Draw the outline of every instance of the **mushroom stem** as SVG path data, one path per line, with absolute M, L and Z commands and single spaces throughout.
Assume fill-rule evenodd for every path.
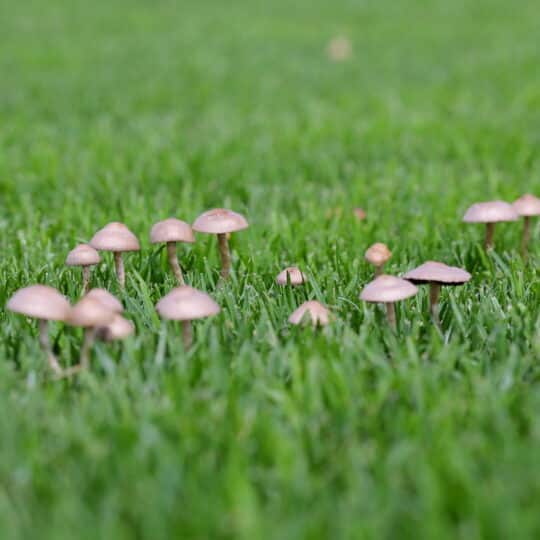
M 193 340 L 193 336 L 192 325 L 191 321 L 187 320 L 183 320 L 181 324 L 182 328 L 182 333 L 184 348 L 187 352 L 191 348 Z
M 493 247 L 493 240 L 495 227 L 495 223 L 487 223 L 486 226 L 486 230 L 485 241 L 484 243 L 485 249 L 492 249 Z
M 531 232 L 531 220 L 530 216 L 524 216 L 524 225 L 522 238 L 521 249 L 522 255 L 525 260 L 528 256 L 528 245 L 530 240 Z
M 441 286 L 439 283 L 431 282 L 430 285 L 430 309 L 431 315 L 436 325 L 440 327 L 439 312 L 439 301 Z
M 218 236 L 218 246 L 222 264 L 221 275 L 222 279 L 228 279 L 230 273 L 231 261 L 230 253 L 227 235 L 226 233 L 216 235 Z
M 167 242 L 167 252 L 169 264 L 177 280 L 180 285 L 184 285 L 185 283 L 181 269 L 178 261 L 176 249 L 176 242 Z
M 42 349 L 46 354 L 49 366 L 54 372 L 58 375 L 62 374 L 62 369 L 58 362 L 50 344 L 48 332 L 48 322 L 45 320 L 39 320 L 39 342 Z
M 378 265 L 380 266 L 375 266 L 375 279 L 383 274 L 383 266 L 385 265 Z
M 89 291 L 90 287 L 90 283 L 91 267 L 89 266 L 83 266 L 82 269 L 83 285 L 83 289 L 82 291 L 83 295 L 87 293 Z
M 117 277 L 121 288 L 125 288 L 125 273 L 124 264 L 121 252 L 114 252 L 114 258 Z
M 385 306 L 386 306 L 387 318 L 389 324 L 392 329 L 392 330 L 396 331 L 397 329 L 396 315 L 395 311 L 395 307 L 394 303 L 386 303 Z
M 81 350 L 80 357 L 80 361 L 79 365 L 82 370 L 88 368 L 90 361 L 90 352 L 95 340 L 96 334 L 96 328 L 86 328 L 85 331 L 83 344 Z

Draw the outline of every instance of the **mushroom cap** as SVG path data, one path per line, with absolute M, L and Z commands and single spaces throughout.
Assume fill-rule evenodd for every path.
M 367 215 L 364 209 L 357 207 L 358 208 L 354 208 L 353 212 L 356 218 L 361 221 L 365 219 Z
M 14 312 L 30 317 L 43 320 L 65 321 L 70 313 L 71 307 L 67 299 L 58 291 L 54 288 L 44 285 L 34 285 L 18 289 L 9 300 L 7 304 L 7 309 Z
M 384 244 L 379 242 L 374 244 L 367 249 L 365 253 L 365 259 L 371 264 L 375 266 L 380 266 L 386 263 L 390 259 L 392 254 L 388 247 Z
M 315 300 L 311 300 L 304 303 L 295 310 L 290 316 L 288 320 L 290 324 L 297 325 L 308 322 L 310 322 L 314 326 L 320 325 L 325 326 L 329 324 L 330 320 L 330 311 L 321 303 Z M 306 315 L 307 313 L 309 316 L 309 320 Z
M 72 326 L 88 328 L 104 326 L 108 324 L 113 320 L 116 313 L 100 301 L 91 297 L 85 296 L 76 304 L 72 307 L 66 322 Z
M 408 298 L 417 294 L 418 289 L 415 285 L 404 279 L 388 275 L 381 275 L 364 287 L 360 295 L 360 299 L 367 302 L 380 303 L 391 303 Z
M 276 282 L 280 285 L 287 285 L 289 280 L 291 285 L 295 286 L 300 285 L 306 282 L 307 278 L 298 267 L 293 266 L 285 268 L 282 272 L 280 272 L 276 278 Z
M 514 201 L 513 206 L 514 208 L 520 216 L 536 216 L 540 215 L 540 198 L 537 197 L 531 194 L 526 194 Z
M 73 249 L 69 252 L 66 261 L 66 266 L 90 266 L 98 264 L 101 260 L 99 253 L 91 246 L 87 244 L 79 244 Z
M 244 216 L 240 214 L 227 209 L 217 208 L 205 212 L 199 216 L 196 219 L 192 226 L 194 231 L 213 234 L 221 234 L 235 232 L 248 228 L 248 223 Z
M 156 305 L 156 309 L 158 313 L 162 318 L 170 320 L 193 320 L 203 318 L 214 315 L 220 312 L 221 308 L 209 295 L 190 286 L 184 285 L 175 288 L 162 298 Z
M 431 283 L 437 283 L 445 285 L 461 285 L 467 282 L 471 279 L 471 274 L 460 268 L 447 265 L 439 262 L 431 261 L 427 261 L 418 267 L 406 273 L 402 278 L 416 284 Z
M 130 231 L 126 225 L 118 222 L 111 222 L 101 229 L 97 231 L 91 240 L 90 245 L 97 250 L 117 252 L 137 251 L 140 250 L 140 245 L 136 236 Z
M 191 226 L 186 222 L 173 218 L 168 218 L 153 225 L 150 234 L 151 243 L 180 242 L 195 243 L 195 238 Z
M 503 201 L 492 201 L 488 202 L 482 202 L 474 204 L 468 208 L 463 218 L 463 221 L 469 223 L 492 223 L 510 221 L 516 221 L 519 217 L 518 213 L 512 205 Z
M 97 329 L 97 335 L 99 339 L 108 342 L 127 338 L 134 333 L 135 329 L 134 324 L 117 313 L 110 323 Z
M 94 299 L 99 301 L 111 311 L 118 314 L 122 313 L 124 310 L 122 303 L 116 297 L 106 290 L 101 288 L 94 288 L 89 291 L 85 296 L 85 297 Z

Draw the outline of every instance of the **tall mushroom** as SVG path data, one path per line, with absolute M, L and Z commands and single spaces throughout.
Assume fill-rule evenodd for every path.
M 193 224 L 193 230 L 204 233 L 216 234 L 218 238 L 218 246 L 222 265 L 221 276 L 225 280 L 229 277 L 231 264 L 231 259 L 228 241 L 228 234 L 245 229 L 249 226 L 245 217 L 240 214 L 227 209 L 217 208 L 205 212 L 198 217 Z
M 171 291 L 160 300 L 156 305 L 156 310 L 161 317 L 166 320 L 174 320 L 181 321 L 183 341 L 185 350 L 188 350 L 192 344 L 192 326 L 191 321 L 211 316 L 220 312 L 220 307 L 210 296 L 203 292 L 189 286 L 185 285 L 176 288 Z
M 374 244 L 367 249 L 365 253 L 365 258 L 369 263 L 375 267 L 375 277 L 382 275 L 384 265 L 390 259 L 392 254 L 388 247 L 383 243 L 378 242 Z
M 485 249 L 490 249 L 494 246 L 493 238 L 496 223 L 500 222 L 515 221 L 519 218 L 518 214 L 512 205 L 503 201 L 490 201 L 477 203 L 468 208 L 462 220 L 467 223 L 482 223 L 486 224 L 486 233 L 484 243 Z
M 297 308 L 290 316 L 288 320 L 290 324 L 297 325 L 304 324 L 308 322 L 312 324 L 314 327 L 319 326 L 325 326 L 329 324 L 331 315 L 330 311 L 322 304 L 315 300 L 311 300 L 304 303 Z
M 65 297 L 55 289 L 51 287 L 43 285 L 33 285 L 18 290 L 9 300 L 6 307 L 11 311 L 21 314 L 28 317 L 37 319 L 39 324 L 39 340 L 42 350 L 46 353 L 49 366 L 56 375 L 62 375 L 63 371 L 53 351 L 49 340 L 48 329 L 48 321 L 60 321 L 64 322 L 68 318 L 71 308 L 69 303 Z
M 122 252 L 140 251 L 140 245 L 136 236 L 130 231 L 126 225 L 118 222 L 112 222 L 101 229 L 95 234 L 91 240 L 90 245 L 97 250 L 106 251 L 110 251 L 114 253 L 115 266 L 118 279 L 121 288 L 125 288 L 125 273 Z
M 279 273 L 276 279 L 277 284 L 284 286 L 289 284 L 292 286 L 296 286 L 304 284 L 307 280 L 306 275 L 297 267 L 294 266 L 290 267 L 286 267 L 283 271 Z
M 99 253 L 94 248 L 87 244 L 80 244 L 70 251 L 66 259 L 66 266 L 77 266 L 82 267 L 83 285 L 83 295 L 89 290 L 90 280 L 91 266 L 98 264 L 101 260 Z
M 439 316 L 439 299 L 441 286 L 457 286 L 462 285 L 471 279 L 471 275 L 461 268 L 449 266 L 440 262 L 429 261 L 408 272 L 402 278 L 415 284 L 430 284 L 430 311 L 434 321 L 438 325 L 440 325 Z
M 384 303 L 386 307 L 388 323 L 395 332 L 397 328 L 395 309 L 394 303 L 416 295 L 418 291 L 417 287 L 408 281 L 397 277 L 383 274 L 365 286 L 360 295 L 360 299 L 366 302 L 373 303 Z
M 183 286 L 184 280 L 181 268 L 178 261 L 176 247 L 177 242 L 195 243 L 195 240 L 192 228 L 188 223 L 174 218 L 170 218 L 156 223 L 152 228 L 150 234 L 151 243 L 166 243 L 167 247 L 167 252 L 169 264 L 179 284 Z
M 525 194 L 514 202 L 513 206 L 519 215 L 524 217 L 524 225 L 522 237 L 521 248 L 522 256 L 526 259 L 528 255 L 528 248 L 531 232 L 531 217 L 540 216 L 540 199 L 530 194 Z

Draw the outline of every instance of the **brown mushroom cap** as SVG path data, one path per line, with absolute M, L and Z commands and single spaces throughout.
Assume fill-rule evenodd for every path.
M 463 221 L 469 223 L 492 223 L 510 221 L 516 221 L 519 217 L 518 213 L 512 205 L 503 201 L 492 201 L 488 202 L 483 202 L 474 204 L 468 208 L 463 218 Z
M 195 240 L 192 228 L 188 223 L 174 218 L 168 218 L 153 225 L 150 234 L 151 243 L 180 242 L 193 243 Z
M 173 289 L 156 304 L 156 309 L 158 313 L 162 318 L 170 320 L 193 320 L 203 318 L 214 315 L 220 312 L 221 308 L 210 296 L 203 292 L 189 286 L 184 285 Z
M 105 326 L 113 320 L 115 313 L 100 301 L 94 298 L 85 296 L 76 304 L 72 308 L 66 321 L 69 325 L 87 328 Z
M 540 216 L 540 198 L 537 197 L 531 194 L 526 194 L 514 201 L 513 206 L 514 208 L 520 216 Z
M 117 313 L 110 323 L 105 326 L 98 328 L 98 338 L 108 342 L 127 338 L 133 334 L 135 330 L 134 324 Z
M 66 266 L 90 266 L 98 264 L 101 260 L 99 253 L 91 246 L 87 244 L 78 244 L 74 249 L 70 251 L 66 259 Z
M 137 251 L 140 250 L 140 245 L 136 236 L 124 224 L 117 222 L 112 222 L 96 232 L 90 242 L 90 245 L 97 250 L 117 252 Z
M 310 322 L 315 326 L 319 325 L 324 326 L 329 324 L 330 320 L 330 312 L 324 305 L 317 301 L 313 300 L 304 303 L 295 310 L 290 316 L 288 322 L 294 325 L 298 325 L 306 321 Z M 306 315 L 307 314 L 309 315 L 309 320 Z
M 192 229 L 199 232 L 214 234 L 219 234 L 230 233 L 242 230 L 248 228 L 248 223 L 244 216 L 240 214 L 227 209 L 216 208 L 205 212 L 198 217 L 193 224 Z
M 416 284 L 433 283 L 439 283 L 445 285 L 460 285 L 468 282 L 471 278 L 471 274 L 460 268 L 447 265 L 439 262 L 432 261 L 428 261 L 418 267 L 406 273 L 402 278 Z
M 292 266 L 293 267 L 288 267 L 278 274 L 276 278 L 276 282 L 280 285 L 287 285 L 290 280 L 290 285 L 301 285 L 307 281 L 307 277 L 301 271 L 298 267 Z
M 100 302 L 111 311 L 118 314 L 122 313 L 125 310 L 122 304 L 116 297 L 106 290 L 101 288 L 94 288 L 89 291 L 85 296 L 85 297 L 94 299 Z
M 67 299 L 58 291 L 51 287 L 43 285 L 33 285 L 18 290 L 9 300 L 6 307 L 11 311 L 30 317 L 42 320 L 65 321 L 70 313 L 71 307 Z
M 388 275 L 381 275 L 367 285 L 362 291 L 360 295 L 360 299 L 367 302 L 378 303 L 391 303 L 408 298 L 417 294 L 418 289 L 415 285 L 404 279 Z
M 365 259 L 371 264 L 375 266 L 380 266 L 386 263 L 390 258 L 392 254 L 388 247 L 384 244 L 379 242 L 374 244 L 367 249 L 365 253 Z

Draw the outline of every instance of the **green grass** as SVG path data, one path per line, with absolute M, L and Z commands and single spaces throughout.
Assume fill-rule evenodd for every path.
M 540 191 L 540 72 L 538 68 L 539 2 L 492 0 L 362 2 L 134 1 L 89 2 L 60 0 L 19 2 L 0 0 L 0 100 L 0 537 L 4 540 L 227 538 L 250 539 L 413 539 L 538 538 L 540 411 L 539 231 L 535 232 L 529 266 L 518 257 L 520 224 L 498 226 L 496 252 L 486 256 L 480 248 L 483 228 L 460 223 L 470 203 L 495 198 L 512 200 L 526 191 Z M 143 251 L 127 258 L 128 285 L 124 296 L 117 289 L 110 259 L 95 272 L 94 283 L 121 296 L 138 334 L 123 345 L 97 346 L 91 371 L 70 382 L 52 382 L 38 347 L 36 325 L 3 309 L 15 289 L 36 282 L 51 284 L 76 300 L 80 275 L 63 264 L 67 251 L 112 219 L 124 221 L 142 239 Z M 221 315 L 196 325 L 195 348 L 185 355 L 178 326 L 168 325 L 163 368 L 155 365 L 161 327 L 152 305 L 174 286 L 164 254 L 147 242 L 151 224 L 170 215 L 189 221 L 213 206 L 228 206 L 247 215 L 252 227 L 233 238 L 235 274 L 227 286 L 216 289 L 219 263 L 214 239 L 199 234 L 196 245 L 179 250 L 190 283 L 212 294 L 223 308 Z M 466 268 L 475 276 L 469 286 L 442 293 L 443 336 L 433 329 L 427 314 L 427 290 L 398 307 L 399 333 L 396 337 L 386 328 L 382 309 L 358 301 L 359 291 L 372 278 L 362 253 L 374 241 L 385 241 L 395 253 L 387 270 L 397 275 L 430 258 Z M 307 298 L 321 299 L 337 315 L 334 325 L 321 332 L 287 326 L 289 312 Z M 77 361 L 81 332 L 55 325 L 50 333 L 65 365 Z M 308 286 L 289 292 L 274 285 L 275 275 L 286 265 L 298 264 L 311 276 Z M 323 54 L 329 38 L 342 33 L 352 40 L 355 55 L 348 62 L 332 63 Z M 369 220 L 359 225 L 351 214 L 354 205 L 366 208 Z

